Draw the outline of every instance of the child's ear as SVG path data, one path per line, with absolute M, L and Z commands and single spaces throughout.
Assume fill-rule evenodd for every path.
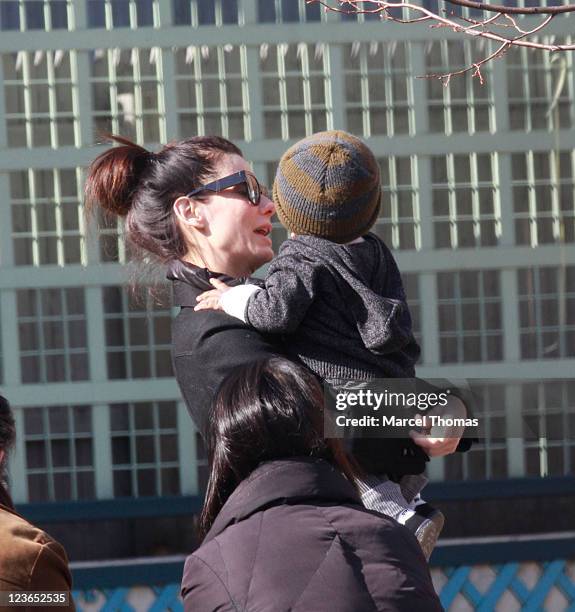
M 185 197 L 180 197 L 173 203 L 173 208 L 177 218 L 186 225 L 190 225 L 198 229 L 202 229 L 205 225 L 205 221 L 199 207 L 197 205 L 192 199 Z

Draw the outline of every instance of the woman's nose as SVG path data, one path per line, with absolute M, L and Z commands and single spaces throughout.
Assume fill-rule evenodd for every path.
M 261 214 L 268 215 L 272 216 L 275 212 L 275 205 L 273 201 L 268 197 L 263 194 L 260 198 L 260 210 Z

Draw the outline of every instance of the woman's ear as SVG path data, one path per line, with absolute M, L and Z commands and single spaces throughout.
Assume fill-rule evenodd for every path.
M 181 196 L 173 203 L 173 208 L 177 218 L 183 223 L 198 229 L 203 229 L 205 226 L 205 220 L 201 212 L 200 206 L 193 200 L 187 197 Z

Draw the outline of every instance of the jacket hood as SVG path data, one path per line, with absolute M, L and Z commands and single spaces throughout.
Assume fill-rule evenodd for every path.
M 314 503 L 320 502 L 361 504 L 360 497 L 353 486 L 338 469 L 325 460 L 305 457 L 266 462 L 257 467 L 232 493 L 219 513 L 204 540 L 204 544 L 213 539 L 231 525 L 240 522 L 261 509 L 273 506 L 302 503 L 308 500 Z
M 330 271 L 341 295 L 342 303 L 349 312 L 366 348 L 376 354 L 386 354 L 403 348 L 412 340 L 411 327 L 411 317 L 405 303 L 405 295 L 400 274 L 394 259 L 387 246 L 376 235 L 369 233 L 364 236 L 362 242 L 340 245 L 324 239 L 312 236 L 299 236 L 283 243 L 280 253 L 293 253 L 300 257 L 305 257 Z
M 380 239 L 373 234 L 369 233 L 363 236 L 363 241 L 346 244 L 339 244 L 323 238 L 309 235 L 297 236 L 291 240 L 299 244 L 299 249 L 331 268 L 335 268 L 339 274 L 350 275 L 357 278 L 372 291 L 379 294 L 385 289 L 385 282 L 387 270 L 388 250 Z

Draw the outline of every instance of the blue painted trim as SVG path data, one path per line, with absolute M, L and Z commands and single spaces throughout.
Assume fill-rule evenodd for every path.
M 156 586 L 170 584 L 180 584 L 183 572 L 184 562 L 156 563 L 152 561 L 148 564 L 128 565 L 88 568 L 77 568 L 72 570 L 73 584 L 74 591 L 94 589 L 104 589 L 142 585 Z
M 559 559 L 575 559 L 575 538 L 570 539 L 557 539 L 525 541 L 467 544 L 447 546 L 438 546 L 434 551 L 430 560 L 431 566 L 451 566 L 472 565 L 481 563 L 496 564 L 500 563 L 504 564 L 515 561 L 549 561 Z
M 567 540 L 561 539 L 514 542 L 468 544 L 437 547 L 432 556 L 430 564 L 433 566 L 450 567 L 461 574 L 452 583 L 450 589 L 443 594 L 448 599 L 455 596 L 466 579 L 470 566 L 481 563 L 510 565 L 510 563 L 524 561 L 555 561 L 559 559 L 575 559 L 575 538 Z M 149 563 L 132 565 L 127 561 L 126 565 L 83 568 L 76 568 L 72 570 L 74 590 L 82 590 L 125 587 L 132 585 L 153 585 L 180 584 L 183 570 L 183 562 L 155 562 L 151 558 Z
M 203 504 L 203 498 L 199 496 L 182 496 L 180 497 L 125 498 L 117 498 L 110 500 L 77 501 L 35 504 L 23 504 L 17 505 L 17 511 L 28 520 L 34 523 L 42 523 L 76 521 L 84 521 L 133 518 L 140 518 L 193 515 L 200 512 Z
M 555 495 L 575 495 L 575 476 L 563 476 L 565 477 L 526 478 L 506 479 L 483 481 L 455 481 L 439 483 L 431 483 L 425 487 L 425 499 L 431 501 L 468 500 L 479 499 L 498 499 L 524 497 L 531 497 Z
M 122 498 L 103 500 L 26 504 L 17 505 L 18 512 L 32 522 L 44 523 L 80 520 L 84 521 L 113 519 L 192 515 L 200 512 L 203 502 L 202 496 L 183 496 L 179 497 Z M 575 476 L 559 477 L 507 479 L 486 481 L 457 481 L 441 483 L 430 483 L 425 489 L 425 498 L 430 501 L 437 501 L 510 498 L 557 495 L 575 495 Z

